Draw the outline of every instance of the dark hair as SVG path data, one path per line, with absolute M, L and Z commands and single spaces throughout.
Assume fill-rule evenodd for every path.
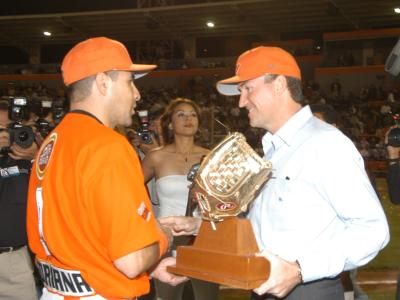
M 313 104 L 309 106 L 311 107 L 310 108 L 313 113 L 320 113 L 325 122 L 329 123 L 330 124 L 337 124 L 337 113 L 335 109 L 332 106 L 324 104 Z
M 285 77 L 287 84 L 288 89 L 293 100 L 298 103 L 303 104 L 303 97 L 301 80 L 297 78 L 291 76 L 281 75 Z M 265 83 L 269 83 L 275 80 L 279 75 L 277 74 L 269 74 L 265 75 L 264 80 Z
M 87 77 L 73 83 L 68 86 L 67 87 L 67 95 L 70 102 L 77 102 L 81 101 L 85 99 L 90 95 L 91 91 L 92 85 L 96 77 L 96 75 L 92 75 L 92 76 Z M 118 71 L 106 71 L 108 72 L 103 72 L 107 75 L 114 81 L 115 81 L 118 76 Z
M 192 106 L 194 109 L 196 113 L 198 118 L 200 117 L 200 110 L 198 105 L 193 101 L 189 99 L 185 98 L 177 98 L 173 100 L 172 100 L 166 108 L 162 116 L 161 117 L 160 122 L 162 133 L 163 138 L 165 142 L 165 144 L 170 144 L 174 141 L 174 137 L 173 133 L 169 129 L 169 124 L 170 124 L 172 120 L 172 116 L 175 111 L 176 107 L 182 104 L 186 104 Z
M 9 104 L 7 100 L 0 100 L 0 111 L 7 111 L 8 113 L 8 108 Z

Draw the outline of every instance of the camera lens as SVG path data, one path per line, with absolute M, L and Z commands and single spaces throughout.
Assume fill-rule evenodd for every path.
M 140 135 L 140 136 L 142 140 L 145 144 L 151 144 L 152 142 L 152 138 L 150 133 L 148 132 L 142 132 Z
M 388 138 L 388 144 L 393 147 L 400 147 L 400 128 L 396 127 L 397 128 L 393 128 L 389 131 Z
M 23 132 L 19 132 L 18 139 L 19 141 L 24 142 L 28 139 L 28 133 L 25 131 L 21 131 Z
M 35 137 L 32 128 L 27 126 L 21 126 L 23 127 L 15 128 L 11 129 L 10 135 L 13 134 L 13 138 L 12 140 L 18 145 L 23 148 L 29 148 L 32 144 L 34 141 Z

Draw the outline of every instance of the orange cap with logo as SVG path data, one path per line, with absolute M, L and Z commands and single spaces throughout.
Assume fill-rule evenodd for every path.
M 230 96 L 233 95 L 239 95 L 240 93 L 238 88 L 238 84 L 244 81 L 254 79 L 267 74 L 273 74 L 289 76 L 301 79 L 301 73 L 298 65 L 293 56 L 283 49 L 276 47 L 269 47 L 261 46 L 247 51 L 240 55 L 236 64 L 236 75 L 227 79 L 219 81 L 217 84 L 217 90 L 222 94 Z
M 103 37 L 97 37 L 95 38 L 88 39 L 75 45 L 66 55 L 63 60 L 61 68 L 64 82 L 67 86 L 75 82 L 98 73 L 115 70 L 118 71 L 129 71 L 134 72 L 135 79 L 140 78 L 158 66 L 154 65 L 134 64 L 126 47 L 118 41 Z

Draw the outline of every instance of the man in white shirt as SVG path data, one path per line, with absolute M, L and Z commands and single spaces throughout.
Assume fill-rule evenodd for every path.
M 218 82 L 217 88 L 220 93 L 227 95 L 240 95 L 239 106 L 247 109 L 251 127 L 264 128 L 268 131 L 262 140 L 265 158 L 271 161 L 274 169 L 273 176 L 267 183 L 259 196 L 253 203 L 248 215 L 252 223 L 261 253 L 271 264 L 270 278 L 255 291 L 254 299 L 272 299 L 276 297 L 288 299 L 343 299 L 343 290 L 338 276 L 342 271 L 351 269 L 364 265 L 374 258 L 389 241 L 389 234 L 387 220 L 377 196 L 366 174 L 362 158 L 351 141 L 336 128 L 321 121 L 312 115 L 309 106 L 302 107 L 301 72 L 294 58 L 283 49 L 272 47 L 259 47 L 245 52 L 238 58 L 235 76 Z
M 245 52 L 238 58 L 235 76 L 217 83 L 217 90 L 224 95 L 240 95 L 239 107 L 247 109 L 251 126 L 268 130 L 262 140 L 265 158 L 271 161 L 273 166 L 273 175 L 251 206 L 248 216 L 252 224 L 258 245 L 262 252 L 256 255 L 264 257 L 270 261 L 271 269 L 268 280 L 255 290 L 252 299 L 270 299 L 283 298 L 289 300 L 307 300 L 311 299 L 332 300 L 344 299 L 344 294 L 339 275 L 344 271 L 364 265 L 374 258 L 389 241 L 389 232 L 386 217 L 376 194 L 366 174 L 362 157 L 349 139 L 336 128 L 313 116 L 309 106 L 302 107 L 302 99 L 301 72 L 294 58 L 283 49 L 272 47 L 259 47 Z M 161 220 L 162 224 L 170 226 L 177 235 L 195 233 L 201 223 L 200 219 L 172 217 Z

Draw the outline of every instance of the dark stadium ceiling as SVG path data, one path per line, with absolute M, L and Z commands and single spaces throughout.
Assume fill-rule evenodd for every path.
M 265 39 L 276 39 L 283 36 L 302 36 L 310 33 L 344 31 L 360 29 L 385 28 L 400 27 L 400 14 L 395 14 L 393 10 L 396 6 L 400 6 L 400 1 L 388 0 L 192 0 L 71 0 L 67 1 L 55 0 L 15 0 L 7 1 L 3 0 L 0 9 L 0 45 L 15 45 L 24 46 L 48 44 L 69 44 L 92 36 L 107 36 L 124 41 L 169 39 L 175 40 L 190 37 L 205 37 L 257 35 Z M 215 21 L 215 27 L 211 29 L 204 26 L 207 20 Z M 41 34 L 45 30 L 52 32 L 52 37 L 46 37 Z

